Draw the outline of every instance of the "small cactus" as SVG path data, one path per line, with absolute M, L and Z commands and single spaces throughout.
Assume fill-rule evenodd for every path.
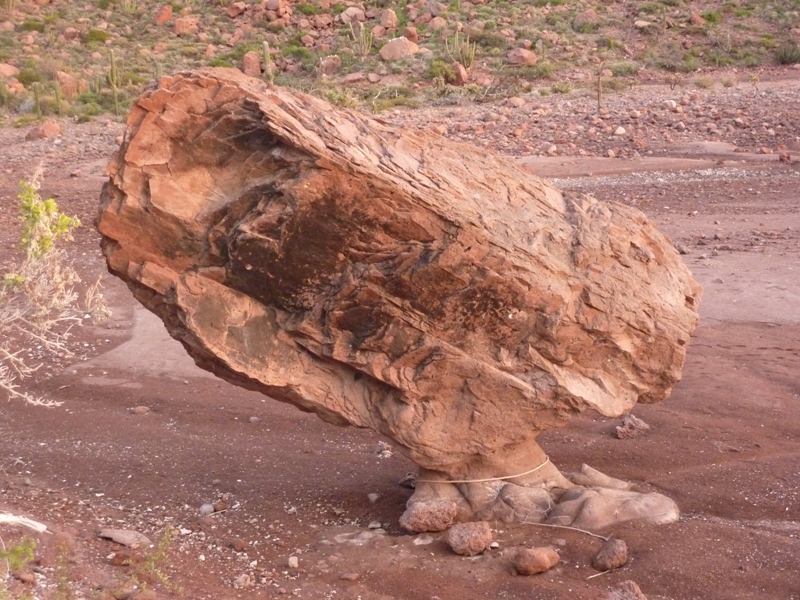
M 272 59 L 269 45 L 267 41 L 264 41 L 262 45 L 263 57 L 265 68 L 265 75 L 270 86 L 274 86 L 274 75 L 272 67 Z
M 62 92 L 61 87 L 58 81 L 54 81 L 54 88 L 56 104 L 56 110 L 59 117 L 63 116 L 62 111 Z

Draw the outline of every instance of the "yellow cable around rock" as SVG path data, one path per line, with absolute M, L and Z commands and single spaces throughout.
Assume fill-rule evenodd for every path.
M 415 483 L 447 483 L 451 484 L 472 483 L 479 483 L 508 480 L 521 477 L 535 472 L 547 465 L 550 461 L 549 456 L 546 456 L 544 462 L 536 467 L 520 474 L 498 477 L 494 477 L 482 479 L 450 480 L 435 480 L 417 479 Z

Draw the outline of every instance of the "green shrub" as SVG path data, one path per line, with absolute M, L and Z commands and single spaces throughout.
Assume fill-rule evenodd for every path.
M 562 81 L 563 82 L 558 82 L 551 85 L 550 90 L 552 93 L 559 94 L 566 94 L 571 92 L 574 86 L 570 82 Z
M 646 2 L 639 6 L 638 10 L 638 14 L 648 14 L 648 15 L 661 13 L 663 9 L 662 5 L 656 2 Z
M 548 61 L 540 61 L 534 65 L 518 67 L 514 71 L 515 74 L 524 79 L 529 80 L 536 80 L 549 78 L 555 73 L 556 69 L 555 65 Z
M 209 63 L 209 67 L 225 67 L 230 68 L 234 66 L 232 62 L 228 60 L 221 58 L 213 58 Z
M 17 76 L 18 81 L 26 87 L 28 87 L 34 83 L 41 82 L 42 78 L 41 74 L 38 70 L 31 68 L 22 68 Z
M 443 82 L 452 82 L 455 78 L 455 72 L 452 66 L 444 61 L 436 59 L 429 61 L 427 72 L 427 78 L 434 80 L 439 80 Z
M 800 46 L 794 43 L 786 43 L 778 48 L 775 53 L 775 60 L 778 64 L 783 65 L 796 64 L 800 63 Z
M 107 31 L 99 29 L 91 29 L 85 35 L 84 39 L 87 44 L 104 43 L 109 40 L 111 36 Z
M 325 91 L 322 96 L 328 102 L 342 108 L 356 108 L 357 104 L 357 99 L 346 89 L 335 87 Z
M 484 31 L 476 31 L 470 33 L 469 39 L 477 45 L 483 48 L 494 48 L 505 49 L 508 45 L 508 40 L 503 34 Z
M 637 74 L 641 67 L 636 62 L 626 62 L 614 63 L 608 66 L 615 77 L 633 76 Z
M 702 17 L 705 19 L 708 24 L 718 24 L 722 19 L 721 14 L 717 11 L 712 10 L 702 13 Z
M 111 0 L 99 0 L 98 4 L 98 8 L 102 9 L 100 10 L 105 10 L 109 8 L 111 4 Z
M 318 6 L 308 3 L 304 2 L 299 4 L 295 7 L 298 12 L 304 15 L 309 16 L 318 14 L 322 11 Z
M 599 25 L 591 23 L 583 23 L 579 25 L 573 21 L 572 28 L 575 32 L 585 34 L 589 34 L 599 29 Z
M 36 31 L 42 34 L 45 30 L 45 24 L 41 22 L 34 19 L 26 19 L 20 26 L 20 31 L 26 32 L 29 31 Z
M 298 46 L 290 45 L 283 48 L 282 53 L 283 56 L 286 57 L 296 58 L 304 61 L 313 59 L 313 53 L 307 48 L 303 46 Z

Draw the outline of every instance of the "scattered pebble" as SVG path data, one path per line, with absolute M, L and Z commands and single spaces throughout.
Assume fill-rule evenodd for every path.
M 517 572 L 521 575 L 528 576 L 542 573 L 550 569 L 560 562 L 560 556 L 556 551 L 546 547 L 539 547 L 535 548 L 522 548 L 517 551 L 514 557 L 514 566 Z
M 447 532 L 444 539 L 454 553 L 464 556 L 473 556 L 484 552 L 492 542 L 492 534 L 489 522 L 481 521 L 477 522 L 459 523 L 452 526 Z
M 648 433 L 652 430 L 652 427 L 641 419 L 633 415 L 630 414 L 623 417 L 621 424 L 615 427 L 613 436 L 619 439 L 632 439 L 640 437 Z
M 620 539 L 609 539 L 601 548 L 592 560 L 592 565 L 596 570 L 603 571 L 608 571 L 620 568 L 628 562 L 628 552 L 626 543 Z

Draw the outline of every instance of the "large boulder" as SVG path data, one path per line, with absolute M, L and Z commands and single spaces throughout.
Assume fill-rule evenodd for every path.
M 598 527 L 613 523 L 613 501 L 625 504 L 624 518 L 677 519 L 677 506 L 655 493 L 637 503 L 631 492 L 597 490 L 612 479 L 584 471 L 582 482 L 599 482 L 583 489 L 562 475 L 535 442 L 538 432 L 565 424 L 570 416 L 589 408 L 609 417 L 626 414 L 636 403 L 662 401 L 679 379 L 701 292 L 669 240 L 637 209 L 567 195 L 504 158 L 430 134 L 399 130 L 301 93 L 273 87 L 234 70 L 208 69 L 163 78 L 133 105 L 122 146 L 111 160 L 98 221 L 108 266 L 184 345 L 198 365 L 227 380 L 313 412 L 331 423 L 368 427 L 392 439 L 421 469 L 409 510 L 418 515 L 448 513 L 450 520 L 545 521 L 565 488 L 571 488 L 557 522 L 592 527 L 591 515 L 580 514 L 581 507 L 602 508 Z

